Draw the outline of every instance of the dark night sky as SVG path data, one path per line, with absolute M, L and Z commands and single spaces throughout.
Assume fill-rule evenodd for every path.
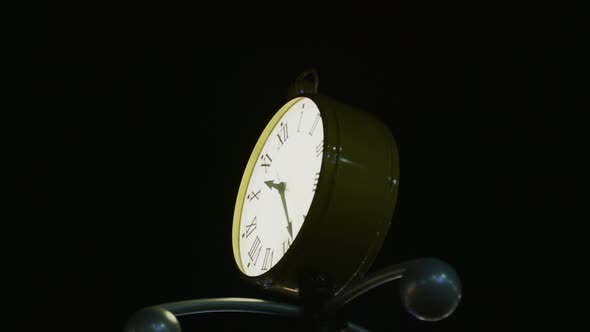
M 49 20 L 46 32 L 42 30 L 38 63 L 39 82 L 54 111 L 44 112 L 28 123 L 23 139 L 30 148 L 23 182 L 32 198 L 27 200 L 30 212 L 46 216 L 27 236 L 36 246 L 32 275 L 45 275 L 38 283 L 43 298 L 74 305 L 68 317 L 87 331 L 119 331 L 133 310 L 159 303 L 206 297 L 258 297 L 276 299 L 242 282 L 234 265 L 231 248 L 231 221 L 236 194 L 249 153 L 265 124 L 286 99 L 286 88 L 305 67 L 316 67 L 320 76 L 320 92 L 370 112 L 387 124 L 397 139 L 402 167 L 399 200 L 390 232 L 372 270 L 409 259 L 434 255 L 456 267 L 464 286 L 464 299 L 454 316 L 435 324 L 416 321 L 402 310 L 395 282 L 352 302 L 347 311 L 351 320 L 375 331 L 541 330 L 558 331 L 573 329 L 571 320 L 578 315 L 576 273 L 579 243 L 572 239 L 580 222 L 572 207 L 577 203 L 575 173 L 579 167 L 572 155 L 580 141 L 568 111 L 579 108 L 573 98 L 576 67 L 569 61 L 570 39 L 552 17 L 536 18 L 495 8 L 451 7 L 425 15 L 418 7 L 401 10 L 382 22 L 374 42 L 360 42 L 365 33 L 358 32 L 341 48 L 316 48 L 304 38 L 282 38 L 278 48 L 244 48 L 237 44 L 199 46 L 204 27 L 176 26 L 181 17 L 172 11 L 147 10 L 112 12 L 106 8 L 72 20 Z M 272 330 L 283 321 L 230 315 L 180 320 L 193 328 L 218 324 L 244 330 Z

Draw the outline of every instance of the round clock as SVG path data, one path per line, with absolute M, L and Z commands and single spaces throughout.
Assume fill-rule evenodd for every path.
M 386 126 L 369 114 L 324 96 L 316 94 L 302 94 L 285 103 L 272 118 L 260 136 L 247 163 L 239 189 L 233 217 L 233 250 L 236 263 L 244 278 L 265 288 L 291 294 L 298 294 L 302 283 L 302 278 L 319 274 L 328 277 L 336 294 L 350 283 L 362 277 L 370 266 L 381 246 L 390 225 L 396 202 L 399 177 L 399 160 L 395 140 Z

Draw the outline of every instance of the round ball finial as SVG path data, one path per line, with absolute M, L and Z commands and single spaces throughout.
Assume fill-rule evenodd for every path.
M 148 307 L 150 308 L 145 308 L 138 311 L 131 316 L 127 322 L 125 328 L 124 332 L 181 332 L 181 327 L 176 317 L 169 311 L 162 308 L 154 307 Z
M 447 317 L 453 313 L 458 306 L 462 293 L 461 282 L 455 270 L 448 264 L 438 259 L 430 258 L 418 260 L 409 266 L 405 272 L 400 284 L 400 289 L 402 301 L 407 311 L 420 320 L 431 321 L 438 321 Z

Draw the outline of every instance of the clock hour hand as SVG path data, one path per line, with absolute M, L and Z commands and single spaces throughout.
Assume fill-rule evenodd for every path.
M 269 188 L 278 190 L 279 194 L 280 195 L 283 207 L 287 220 L 287 229 L 292 240 L 293 237 L 292 232 L 292 224 L 289 217 L 288 212 L 285 195 L 286 183 L 284 182 L 275 183 L 274 181 L 265 181 L 265 183 Z
M 275 183 L 273 180 L 263 182 L 271 189 L 273 189 L 273 188 L 279 191 L 279 193 L 283 191 L 284 191 L 285 187 L 286 186 L 284 182 Z

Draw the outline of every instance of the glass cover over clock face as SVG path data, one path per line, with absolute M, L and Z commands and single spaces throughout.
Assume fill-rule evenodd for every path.
M 243 271 L 247 276 L 258 276 L 272 268 L 285 254 L 297 236 L 304 222 L 314 196 L 322 164 L 324 133 L 322 120 L 317 106 L 310 98 L 301 98 L 286 111 L 274 127 L 265 141 L 252 171 L 242 206 L 239 230 L 239 254 Z

